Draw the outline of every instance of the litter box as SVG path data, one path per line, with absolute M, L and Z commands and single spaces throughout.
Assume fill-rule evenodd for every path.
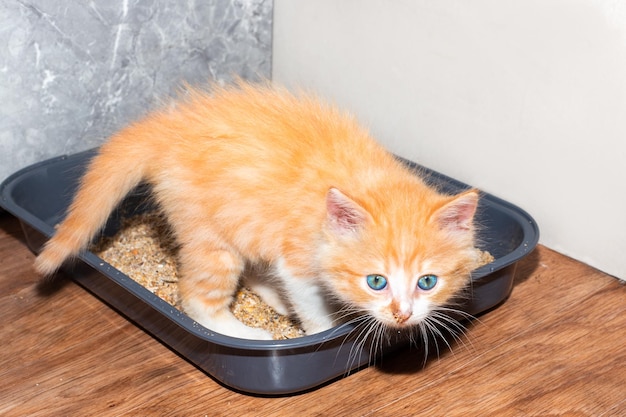
M 77 282 L 126 317 L 225 386 L 241 392 L 264 395 L 284 395 L 309 390 L 371 364 L 370 346 L 359 344 L 351 326 L 340 326 L 321 333 L 288 340 L 272 341 L 243 340 L 218 334 L 205 328 L 90 252 L 86 250 L 66 272 Z M 471 296 L 459 307 L 463 311 L 474 316 L 501 304 L 511 292 L 517 262 L 534 249 L 539 237 L 538 227 L 530 215 L 519 208 L 490 194 L 484 193 L 476 215 L 481 226 L 479 238 L 481 249 L 489 251 L 496 260 L 477 269 L 472 273 Z M 0 187 L 0 205 L 20 219 L 29 249 L 38 254 L 42 244 L 54 233 L 54 225 L 62 219 L 88 162 L 97 150 L 91 150 L 69 156 L 62 156 L 27 167 L 7 178 Z M 445 192 L 456 193 L 469 186 L 451 178 L 402 160 Z M 113 235 L 120 224 L 121 212 L 145 209 L 145 197 L 138 191 L 122 203 L 122 207 L 112 214 L 104 233 Z M 383 355 L 407 343 L 403 341 L 388 347 Z

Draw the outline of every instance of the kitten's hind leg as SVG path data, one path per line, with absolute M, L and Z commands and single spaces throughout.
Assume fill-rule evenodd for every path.
M 267 340 L 272 339 L 272 335 L 264 330 L 246 326 L 233 315 L 229 308 L 238 285 L 239 277 L 244 267 L 244 262 L 237 256 L 226 250 L 200 248 L 196 246 L 185 245 L 181 249 L 180 254 L 181 272 L 179 282 L 179 293 L 184 311 L 192 318 L 202 325 L 218 333 L 239 338 Z

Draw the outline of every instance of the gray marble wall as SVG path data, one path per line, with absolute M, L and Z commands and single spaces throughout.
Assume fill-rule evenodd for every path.
M 19 168 L 56 155 L 72 153 L 96 146 L 116 130 L 175 94 L 184 81 L 198 86 L 209 81 L 229 82 L 235 74 L 246 79 L 269 78 L 271 57 L 272 0 L 96 0 L 88 1 L 46 0 L 0 0 L 0 181 Z

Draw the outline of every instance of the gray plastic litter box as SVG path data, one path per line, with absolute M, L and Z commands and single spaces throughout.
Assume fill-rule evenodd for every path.
M 79 256 L 79 261 L 65 270 L 74 280 L 149 333 L 221 383 L 237 391 L 265 395 L 283 395 L 308 390 L 371 364 L 370 347 L 357 344 L 351 326 L 337 327 L 322 333 L 288 340 L 274 341 L 242 340 L 215 333 L 205 328 L 87 250 Z M 472 315 L 477 315 L 498 305 L 505 300 L 511 291 L 517 262 L 533 250 L 538 241 L 539 231 L 533 219 L 521 209 L 492 195 L 484 193 L 477 214 L 478 221 L 482 226 L 479 237 L 481 248 L 490 252 L 496 260 L 472 272 L 471 298 L 464 301 L 460 309 Z M 39 163 L 23 169 L 6 179 L 0 187 L 0 206 L 20 219 L 29 248 L 37 254 L 41 246 L 54 232 L 54 225 L 62 219 L 72 199 L 78 182 L 95 150 L 91 150 L 70 156 L 64 156 Z M 121 212 L 145 210 L 145 197 L 139 192 L 126 199 L 122 205 L 111 217 L 104 233 L 113 235 L 120 224 Z M 469 186 L 407 161 L 403 161 L 446 192 L 455 193 Z M 402 339 L 384 349 L 386 354 L 409 343 Z

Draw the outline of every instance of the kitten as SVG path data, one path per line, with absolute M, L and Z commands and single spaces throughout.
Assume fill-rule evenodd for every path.
M 180 299 L 186 314 L 213 331 L 240 338 L 271 339 L 269 332 L 244 326 L 228 310 L 246 263 L 269 265 L 273 270 L 271 284 L 288 303 L 281 306 L 271 294 L 265 297 L 281 311 L 287 309 L 296 315 L 308 335 L 335 326 L 347 311 L 366 317 L 373 328 L 405 329 L 420 324 L 468 285 L 470 272 L 476 265 L 473 220 L 479 197 L 474 189 L 449 197 L 430 187 L 373 140 L 353 118 L 307 94 L 293 95 L 277 87 L 241 83 L 237 86 L 215 89 L 211 94 L 193 90 L 177 107 L 155 112 L 111 137 L 91 162 L 66 217 L 34 263 L 41 275 L 51 275 L 64 261 L 86 247 L 124 196 L 143 180 L 151 184 L 154 198 L 170 223 L 180 246 Z M 269 294 L 267 281 L 258 287 L 260 294 Z

